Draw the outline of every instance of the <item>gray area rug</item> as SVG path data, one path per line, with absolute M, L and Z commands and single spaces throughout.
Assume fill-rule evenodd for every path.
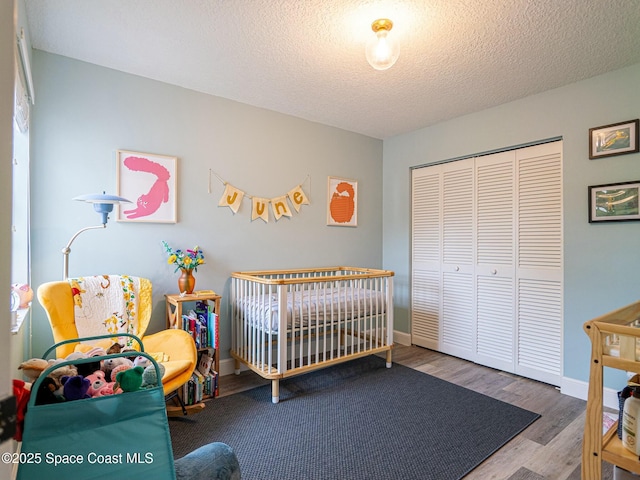
M 175 459 L 207 443 L 217 441 L 227 443 L 237 454 L 244 480 L 396 479 L 453 480 L 461 478 L 538 418 L 537 414 L 397 364 L 387 369 L 383 358 L 370 356 L 286 380 L 280 381 L 280 404 L 272 404 L 270 385 L 209 401 L 203 411 L 191 416 L 170 418 L 169 422 Z

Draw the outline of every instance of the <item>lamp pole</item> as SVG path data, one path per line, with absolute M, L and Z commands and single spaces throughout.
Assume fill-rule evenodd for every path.
M 101 215 L 102 220 L 102 224 L 83 228 L 75 233 L 71 238 L 64 249 L 62 250 L 64 262 L 63 263 L 63 280 L 68 280 L 68 265 L 69 261 L 70 247 L 74 240 L 78 236 L 83 232 L 87 230 L 102 228 L 106 228 L 108 220 L 108 214 L 113 211 L 114 204 L 127 203 L 131 203 L 130 201 L 122 197 L 107 194 L 104 192 L 101 194 L 94 194 L 82 195 L 74 198 L 74 200 L 82 201 L 94 204 L 94 210 Z
M 106 223 L 99 225 L 91 226 L 83 228 L 74 234 L 69 241 L 66 246 L 62 251 L 64 257 L 63 266 L 63 280 L 68 280 L 69 255 L 71 250 L 70 247 L 74 240 L 83 232 L 88 230 L 102 228 L 106 228 Z

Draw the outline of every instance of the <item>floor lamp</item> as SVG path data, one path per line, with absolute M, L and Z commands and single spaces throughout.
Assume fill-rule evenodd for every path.
M 68 277 L 69 255 L 71 250 L 70 247 L 74 240 L 83 232 L 91 229 L 106 228 L 108 219 L 108 214 L 113 211 L 114 204 L 127 203 L 131 203 L 130 201 L 122 197 L 105 194 L 104 192 L 101 194 L 92 194 L 82 195 L 74 198 L 74 200 L 82 201 L 93 204 L 94 210 L 102 215 L 102 224 L 83 228 L 75 233 L 71 238 L 64 249 L 62 250 L 64 262 L 63 263 L 63 279 L 67 281 Z

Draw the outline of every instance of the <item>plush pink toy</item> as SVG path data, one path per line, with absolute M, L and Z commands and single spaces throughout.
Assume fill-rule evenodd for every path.
M 114 382 L 107 382 L 105 378 L 105 374 L 102 370 L 97 370 L 92 374 L 86 377 L 90 381 L 90 385 L 87 393 L 93 397 L 98 397 L 108 395 L 112 395 L 116 393 L 120 393 L 123 391 L 119 389 L 114 391 Z

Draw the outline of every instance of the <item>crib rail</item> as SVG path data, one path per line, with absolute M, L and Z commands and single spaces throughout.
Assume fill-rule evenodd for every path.
M 351 358 L 389 350 L 393 344 L 393 271 L 347 267 L 333 267 L 302 270 L 238 272 L 232 274 L 231 295 L 232 319 L 232 356 L 266 378 L 278 379 L 341 362 Z
M 395 276 L 393 271 L 365 268 L 337 266 L 339 267 L 326 267 L 310 269 L 276 270 L 253 271 L 235 272 L 231 274 L 231 278 L 244 279 L 254 282 L 273 285 L 282 284 L 309 283 L 314 282 L 323 277 L 329 277 L 333 280 L 340 280 L 353 279 L 354 275 L 360 278 L 389 277 Z

